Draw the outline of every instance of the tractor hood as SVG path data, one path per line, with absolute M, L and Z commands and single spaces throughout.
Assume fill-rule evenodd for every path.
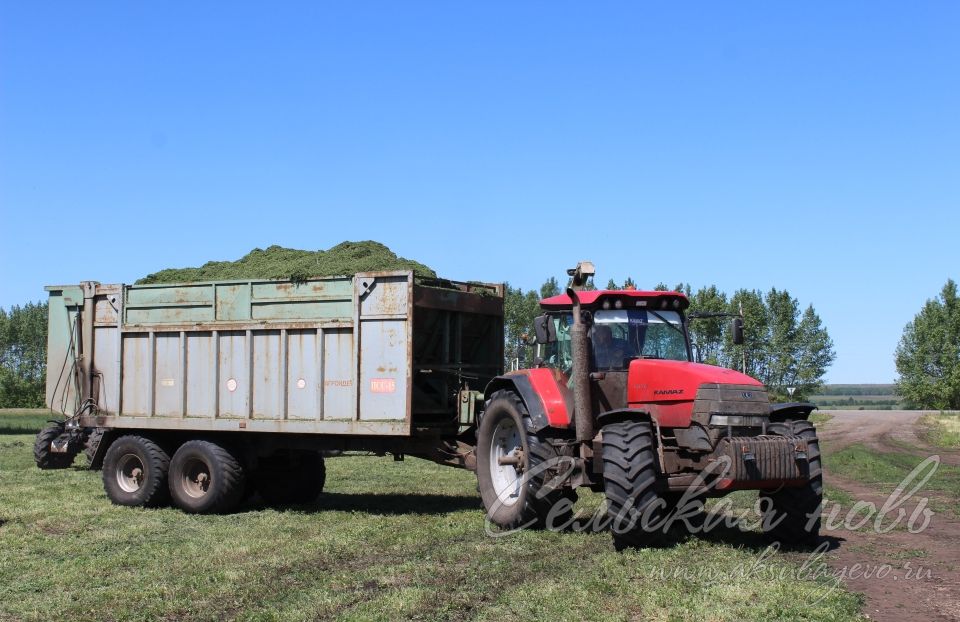
M 731 369 L 702 364 L 679 361 L 652 359 L 637 359 L 630 363 L 628 376 L 627 399 L 629 407 L 646 409 L 664 426 L 689 426 L 693 410 L 693 403 L 701 386 L 705 384 L 720 385 L 735 385 L 739 387 L 756 387 L 763 392 L 763 385 L 751 377 Z

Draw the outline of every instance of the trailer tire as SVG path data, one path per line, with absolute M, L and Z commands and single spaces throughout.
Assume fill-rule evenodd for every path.
M 245 472 L 241 463 L 233 453 L 224 447 L 212 442 L 200 440 L 191 440 L 177 448 L 170 465 L 169 487 L 171 496 L 175 505 L 184 511 L 190 513 L 221 513 L 230 511 L 238 505 L 244 494 L 246 486 Z
M 821 522 L 822 495 L 823 491 L 820 449 L 815 426 L 806 420 L 796 420 L 768 424 L 768 433 L 785 436 L 798 436 L 806 439 L 808 462 L 808 482 L 800 487 L 783 488 L 774 492 L 761 492 L 759 497 L 768 499 L 769 506 L 764 516 L 763 529 L 768 538 L 786 545 L 802 545 L 814 542 L 818 539 Z
M 157 507 L 165 504 L 168 500 L 167 480 L 170 462 L 169 456 L 159 445 L 147 438 L 135 435 L 126 435 L 117 439 L 109 447 L 103 460 L 102 478 L 106 494 L 114 504 L 135 507 Z
M 629 420 L 604 425 L 602 431 L 604 492 L 607 500 L 607 512 L 615 548 L 619 550 L 629 547 L 639 548 L 652 543 L 663 512 L 663 503 L 658 503 L 658 496 L 655 488 L 657 479 L 653 432 L 651 424 L 644 421 Z
M 323 490 L 325 483 L 325 465 L 323 457 L 317 452 L 309 451 L 293 456 L 287 464 L 273 465 L 261 463 L 258 467 L 254 476 L 257 490 L 264 501 L 270 505 L 303 505 L 315 502 Z
M 36 465 L 41 469 L 65 469 L 71 466 L 75 457 L 76 453 L 55 453 L 51 451 L 51 442 L 65 432 L 65 427 L 63 423 L 51 423 L 46 426 L 36 435 L 34 447 L 34 456 Z
M 534 433 L 528 431 L 529 415 L 523 403 L 512 391 L 502 390 L 494 393 L 486 404 L 478 431 L 477 454 L 477 470 L 478 486 L 488 518 L 498 527 L 508 530 L 530 527 L 560 529 L 568 523 L 570 512 L 554 510 L 555 504 L 565 499 L 575 499 L 576 492 L 562 486 L 562 482 L 550 479 L 548 466 L 558 465 L 562 458 L 554 446 Z M 500 464 L 500 458 L 508 459 L 512 456 L 520 461 L 516 466 Z

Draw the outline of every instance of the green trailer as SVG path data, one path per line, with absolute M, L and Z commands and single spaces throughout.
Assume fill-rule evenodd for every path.
M 322 488 L 324 454 L 354 450 L 420 456 L 456 466 L 472 467 L 474 417 L 483 387 L 503 370 L 503 285 L 416 279 L 411 271 L 365 273 L 299 282 L 258 280 L 152 285 L 104 285 L 94 282 L 50 287 L 47 401 L 66 420 L 39 435 L 35 456 L 40 467 L 61 467 L 84 449 L 93 468 L 103 468 L 105 488 L 114 502 L 132 506 L 164 502 L 167 487 L 178 505 L 189 511 L 221 511 L 237 503 L 243 495 L 232 489 L 254 490 L 281 502 L 307 500 Z

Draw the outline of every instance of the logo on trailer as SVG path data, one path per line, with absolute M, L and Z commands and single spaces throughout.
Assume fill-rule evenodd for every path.
M 394 378 L 373 378 L 370 383 L 370 389 L 372 393 L 394 393 L 396 390 L 396 382 Z
M 754 393 L 752 392 L 746 391 L 741 394 L 744 399 L 748 400 L 753 398 L 754 397 Z

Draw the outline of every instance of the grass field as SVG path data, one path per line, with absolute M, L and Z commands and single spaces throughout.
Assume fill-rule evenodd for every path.
M 829 384 L 823 386 L 819 394 L 810 397 L 810 401 L 822 408 L 837 409 L 882 410 L 904 409 L 903 399 L 895 394 L 895 385 L 889 384 Z
M 473 474 L 414 459 L 399 462 L 377 457 L 345 457 L 328 460 L 327 491 L 316 507 L 280 510 L 252 505 L 226 516 L 190 516 L 173 509 L 142 510 L 112 506 L 103 494 L 99 473 L 77 467 L 64 471 L 39 471 L 32 462 L 32 436 L 22 429 L 44 423 L 45 416 L 0 414 L 0 620 L 233 620 L 369 619 L 478 620 L 524 619 L 685 620 L 859 620 L 860 597 L 817 582 L 793 578 L 800 560 L 780 553 L 756 566 L 764 547 L 756 533 L 720 532 L 705 538 L 680 536 L 667 547 L 614 553 L 607 533 L 560 533 L 527 531 L 499 538 L 486 535 Z M 586 493 L 579 506 L 588 509 L 600 506 L 601 495 Z M 682 578 L 663 576 L 680 570 Z
M 960 413 L 954 412 L 943 412 L 935 414 L 929 414 L 922 417 L 919 422 L 919 434 L 925 441 L 934 446 L 954 449 L 960 447 Z
M 890 490 L 900 483 L 920 464 L 921 460 L 916 454 L 909 452 L 891 451 L 879 452 L 872 448 L 861 444 L 855 444 L 829 455 L 829 464 L 831 472 L 855 481 L 876 485 L 880 488 Z M 933 506 L 960 516 L 960 506 L 957 502 L 960 498 L 960 468 L 941 463 L 922 489 L 923 495 L 928 491 L 938 496 L 933 501 Z M 918 475 L 918 480 L 928 471 L 924 471 Z M 907 486 L 908 491 L 913 486 Z
M 44 409 L 21 410 L 7 409 L 0 409 L 0 434 L 33 434 L 47 424 L 49 420 L 63 418 Z

